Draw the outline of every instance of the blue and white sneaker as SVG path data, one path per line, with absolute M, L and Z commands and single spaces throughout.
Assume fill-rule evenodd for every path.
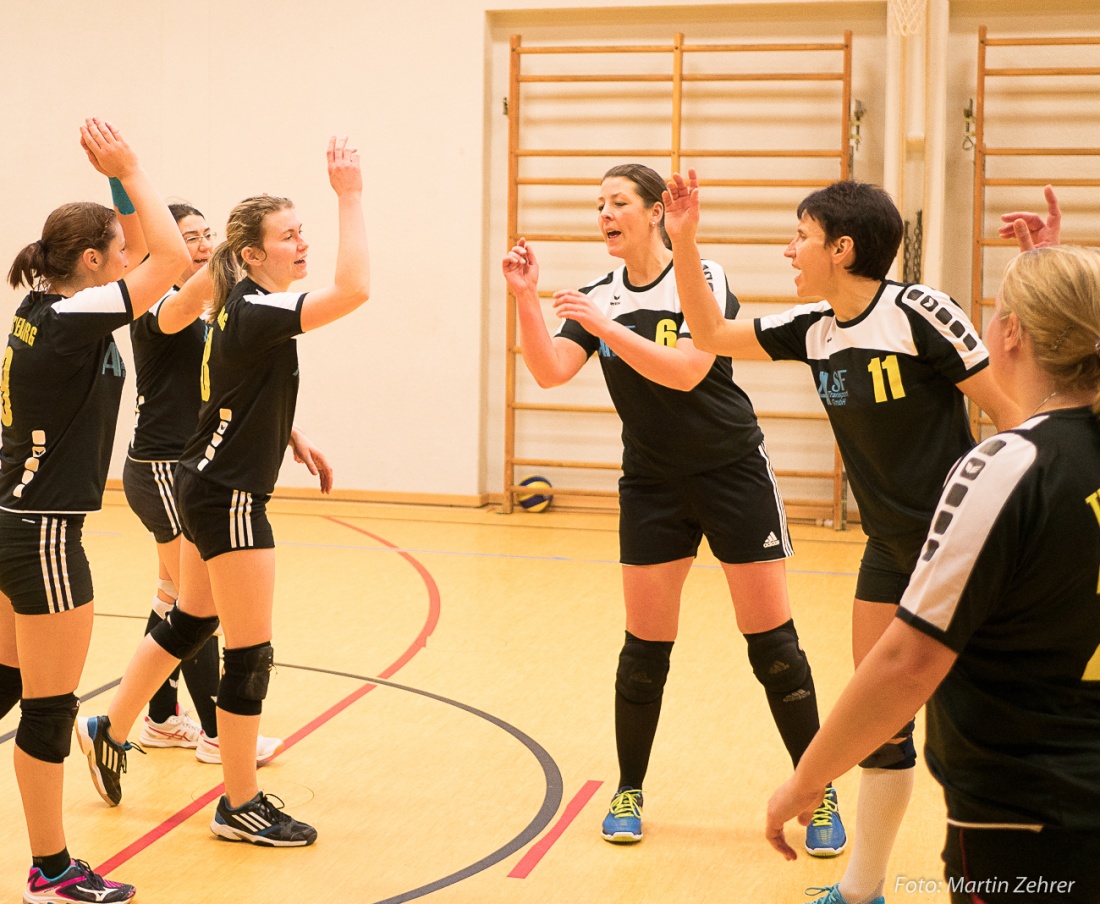
M 839 856 L 845 848 L 847 841 L 846 833 L 840 817 L 836 792 L 831 783 L 827 787 L 822 803 L 814 812 L 812 819 L 806 829 L 805 849 L 811 856 L 826 858 Z
M 828 887 L 812 887 L 805 889 L 805 894 L 815 896 L 813 901 L 806 902 L 806 904 L 850 904 L 841 894 L 838 885 L 833 885 Z M 884 896 L 879 896 L 869 903 L 872 904 L 885 904 L 885 900 Z
M 613 798 L 607 815 L 602 822 L 602 837 L 609 842 L 628 844 L 639 842 L 642 838 L 642 811 L 643 795 L 641 789 L 625 787 L 619 790 Z
M 311 826 L 295 819 L 282 811 L 283 801 L 273 795 L 269 797 L 261 791 L 250 801 L 238 808 L 231 808 L 224 794 L 219 800 L 214 818 L 210 826 L 215 835 L 231 841 L 244 841 L 263 846 L 279 847 L 312 845 L 317 837 L 317 831 Z M 272 803 L 272 797 L 279 805 Z

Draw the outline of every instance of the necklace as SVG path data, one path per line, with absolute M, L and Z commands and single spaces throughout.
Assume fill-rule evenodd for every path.
M 1061 390 L 1056 390 L 1051 393 L 1039 403 L 1036 407 L 1024 420 L 1027 420 L 1036 415 L 1043 406 L 1053 398 L 1059 394 L 1060 394 Z

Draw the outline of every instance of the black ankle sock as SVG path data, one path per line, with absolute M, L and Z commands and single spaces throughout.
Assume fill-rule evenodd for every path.
M 19 702 L 22 692 L 21 674 L 19 668 L 0 664 L 0 717 L 6 715 Z
M 60 877 L 69 867 L 71 860 L 67 848 L 63 848 L 59 853 L 40 857 L 32 857 L 32 865 L 38 868 L 45 877 L 51 880 Z

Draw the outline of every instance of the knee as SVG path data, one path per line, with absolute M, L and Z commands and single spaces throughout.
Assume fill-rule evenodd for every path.
M 247 716 L 259 715 L 262 711 L 262 704 L 267 694 L 271 671 L 273 667 L 273 646 L 269 642 L 245 648 L 226 649 L 224 653 L 224 672 L 219 686 L 217 706 L 227 712 Z
M 647 704 L 659 701 L 662 697 L 670 665 L 670 658 L 673 642 L 651 641 L 643 640 L 627 632 L 625 642 L 619 657 L 615 686 L 618 694 L 630 703 Z
M 33 759 L 60 765 L 69 754 L 74 723 L 77 715 L 78 703 L 76 696 L 70 693 L 56 696 L 40 698 L 22 698 L 21 703 L 21 717 L 17 728 L 15 740 L 17 746 Z
M 916 754 L 913 736 L 915 721 L 911 720 L 895 736 L 893 740 L 879 747 L 866 758 L 859 763 L 859 767 L 898 770 L 914 768 L 916 763 Z
M 200 618 L 189 614 L 180 609 L 177 605 L 149 632 L 158 645 L 172 656 L 182 661 L 191 659 L 198 653 L 218 628 L 219 622 L 218 617 Z
M 797 695 L 798 700 L 811 693 L 804 687 L 811 674 L 807 658 L 799 643 L 792 619 L 770 631 L 745 635 L 748 647 L 748 657 L 755 676 L 768 693 L 782 696 Z

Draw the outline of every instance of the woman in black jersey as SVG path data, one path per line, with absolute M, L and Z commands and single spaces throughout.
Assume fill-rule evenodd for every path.
M 307 247 L 296 210 L 288 199 L 264 195 L 243 200 L 230 214 L 225 242 L 215 249 L 209 265 L 214 284 L 213 306 L 200 371 L 202 405 L 197 426 L 181 455 L 175 487 L 182 532 L 180 602 L 143 641 L 128 668 L 106 716 L 79 719 L 76 727 L 98 791 L 111 806 L 119 804 L 128 734 L 149 697 L 178 664 L 202 647 L 221 621 L 225 636 L 224 671 L 218 690 L 218 724 L 225 789 L 210 827 L 219 837 L 269 846 L 312 845 L 317 831 L 278 809 L 258 787 L 256 754 L 260 715 L 273 662 L 274 537 L 265 512 L 287 444 L 291 442 L 298 383 L 297 335 L 324 326 L 357 309 L 369 296 L 369 262 L 362 208 L 362 179 L 358 151 L 333 137 L 327 151 L 329 179 L 339 202 L 339 240 L 334 284 L 318 291 L 289 292 L 291 284 L 307 275 Z M 322 492 L 331 487 L 331 470 L 321 470 Z M 295 454 L 309 456 L 313 447 L 296 445 Z
M 81 129 L 81 143 L 96 169 L 111 178 L 118 212 L 88 201 L 63 205 L 48 216 L 40 239 L 20 250 L 7 276 L 13 289 L 25 284 L 31 291 L 17 309 L 5 351 L 0 396 L 2 403 L 2 451 L 0 455 L 0 693 L 0 716 L 21 701 L 21 716 L 16 735 L 15 770 L 24 806 L 33 861 L 23 899 L 30 904 L 78 901 L 113 902 L 130 900 L 134 886 L 103 880 L 82 861 L 69 859 L 62 819 L 63 761 L 68 754 L 77 706 L 75 693 L 89 646 L 94 610 L 91 576 L 80 538 L 85 514 L 100 510 L 124 378 L 124 366 L 110 333 L 145 312 L 172 283 L 186 261 L 185 246 L 168 211 L 129 145 L 109 122 L 89 118 Z M 131 269 L 126 236 L 143 233 L 149 257 Z
M 179 457 L 197 422 L 200 403 L 199 373 L 205 341 L 205 323 L 200 317 L 213 292 L 207 266 L 216 238 L 202 213 L 191 205 L 173 202 L 169 207 L 192 258 L 170 291 L 144 315 L 129 324 L 136 374 L 136 404 L 134 433 L 123 470 L 123 486 L 128 504 L 156 540 L 159 578 L 146 631 L 151 632 L 167 614 L 178 598 L 180 543 L 179 517 L 173 497 L 174 479 Z M 181 747 L 195 749 L 199 762 L 221 764 L 214 698 L 220 676 L 220 657 L 217 638 L 211 637 L 193 659 L 186 660 L 153 696 L 138 739 L 142 747 Z M 179 710 L 176 690 L 181 671 L 188 686 L 200 723 Z M 257 760 L 264 763 L 276 754 L 282 745 L 281 738 L 258 737 Z
M 783 836 L 783 824 L 815 804 L 822 784 L 845 771 L 899 729 L 927 700 L 928 766 L 944 788 L 947 810 L 944 882 L 925 882 L 926 891 L 950 893 L 952 902 L 1095 904 L 1100 889 L 1100 477 L 1100 250 L 1058 245 L 1025 252 L 1009 263 L 986 336 L 993 373 L 1027 416 L 1019 427 L 987 439 L 962 458 L 948 478 L 919 560 L 894 621 L 867 655 L 789 781 L 777 790 L 768 806 L 768 840 L 789 859 L 794 855 Z M 894 892 L 919 890 L 904 877 L 897 878 Z
M 679 287 L 686 317 L 700 348 L 748 359 L 800 361 L 808 365 L 840 450 L 867 540 L 857 579 L 852 614 L 852 653 L 857 665 L 890 623 L 921 549 L 945 475 L 974 442 L 964 402 L 969 397 L 1002 428 L 1016 424 L 1019 414 L 988 371 L 988 353 L 966 315 L 951 297 L 923 285 L 898 283 L 885 278 L 902 240 L 903 220 L 889 195 L 878 186 L 852 181 L 839 181 L 810 194 L 799 204 L 797 232 L 784 253 L 794 269 L 798 296 L 822 299 L 753 321 L 734 323 L 715 316 L 708 298 L 696 240 L 699 217 L 699 188 L 694 170 L 685 179 L 677 173 L 667 185 L 668 215 Z M 909 723 L 862 763 L 851 859 L 839 883 L 820 890 L 819 904 L 882 904 L 887 864 L 913 788 L 916 752 Z
M 554 310 L 564 321 L 556 337 L 549 336 L 538 300 L 538 264 L 531 246 L 522 239 L 503 259 L 504 275 L 517 301 L 523 359 L 541 387 L 559 386 L 577 374 L 590 355 L 597 352 L 612 399 L 623 422 L 624 459 L 620 490 L 620 543 L 627 631 L 616 675 L 615 718 L 620 779 L 601 833 L 610 842 L 631 843 L 641 840 L 642 784 L 648 765 L 678 623 L 681 592 L 703 534 L 722 565 L 754 672 L 763 685 L 775 721 L 792 761 L 796 763 L 819 725 L 811 670 L 798 641 L 788 603 L 784 559 L 792 553 L 783 506 L 750 400 L 733 381 L 730 360 L 696 350 L 680 311 L 670 249 L 663 225 L 662 179 L 649 167 L 633 164 L 613 168 L 603 177 L 597 219 L 609 253 L 625 265 L 581 290 L 556 292 Z M 706 261 L 709 301 L 723 317 L 735 317 L 738 307 L 719 264 Z M 834 805 L 810 832 L 810 841 L 823 855 L 839 853 L 844 832 Z

